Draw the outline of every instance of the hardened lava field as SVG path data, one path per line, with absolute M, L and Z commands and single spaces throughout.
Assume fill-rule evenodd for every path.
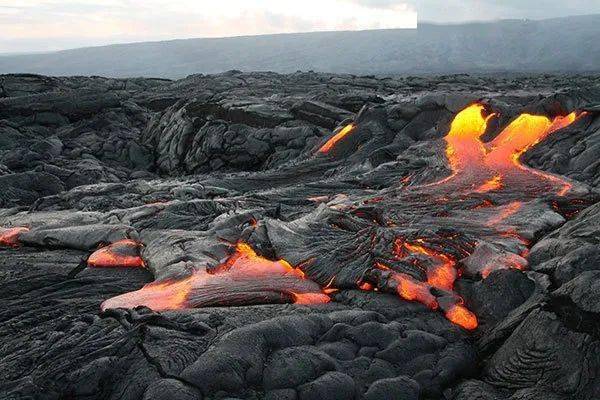
M 0 75 L 0 235 L 2 364 L 0 397 L 14 399 L 334 399 L 593 399 L 600 396 L 600 287 L 600 210 L 598 206 L 600 178 L 600 84 L 596 77 L 471 77 L 385 78 L 309 73 L 282 74 L 232 72 L 174 81 L 146 79 L 54 78 L 31 75 Z

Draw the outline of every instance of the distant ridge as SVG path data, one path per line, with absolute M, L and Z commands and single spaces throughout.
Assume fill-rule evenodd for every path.
M 541 20 L 510 20 L 452 25 L 421 23 L 416 30 L 409 29 L 306 33 L 177 40 L 123 44 L 84 48 L 39 54 L 0 56 L 0 73 L 36 73 L 48 75 L 98 75 L 116 77 L 138 76 L 176 78 L 195 73 L 215 73 L 233 69 L 246 71 L 267 70 L 284 73 L 300 70 L 362 74 L 432 74 L 465 72 L 476 73 L 515 72 L 564 72 L 579 73 L 600 71 L 600 15 L 588 15 Z

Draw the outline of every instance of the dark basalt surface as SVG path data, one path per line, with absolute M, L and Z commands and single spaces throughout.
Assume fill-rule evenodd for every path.
M 593 76 L 476 77 L 464 75 L 423 78 L 385 78 L 309 73 L 286 74 L 229 72 L 217 75 L 195 75 L 178 81 L 89 77 L 56 78 L 32 75 L 0 75 L 0 228 L 27 226 L 30 230 L 19 235 L 20 248 L 0 247 L 0 398 L 13 399 L 454 399 L 459 400 L 600 399 L 600 202 L 600 78 Z M 473 101 L 482 101 L 501 116 L 491 122 L 484 139 L 491 141 L 503 125 L 522 112 L 555 116 L 578 110 L 587 114 L 539 143 L 521 158 L 527 166 L 571 178 L 578 195 L 526 197 L 522 214 L 510 223 L 529 235 L 528 270 L 500 269 L 485 277 L 466 274 L 456 281 L 456 290 L 479 319 L 478 329 L 466 331 L 420 303 L 406 301 L 387 291 L 385 276 L 369 276 L 372 260 L 385 256 L 394 234 L 439 236 L 456 227 L 423 217 L 455 212 L 459 202 L 440 205 L 425 197 L 418 212 L 409 196 L 363 202 L 403 191 L 400 182 L 409 177 L 409 186 L 432 183 L 449 175 L 442 140 L 454 115 Z M 248 241 L 263 256 L 301 266 L 316 283 L 338 287 L 329 304 L 269 304 L 156 311 L 147 308 L 99 310 L 103 300 L 139 289 L 151 281 L 186 277 L 199 265 L 215 265 L 227 257 L 229 242 Z M 85 268 L 85 260 L 98 246 L 127 238 L 142 242 L 147 268 Z M 336 128 L 354 121 L 360 128 L 326 155 L 315 154 Z M 370 277 L 380 291 L 358 290 L 357 281 Z M 397 227 L 385 226 L 386 217 L 394 221 L 413 215 L 413 221 Z M 461 231 L 477 235 L 474 221 L 466 221 Z M 413 273 L 407 265 L 397 265 L 400 272 Z

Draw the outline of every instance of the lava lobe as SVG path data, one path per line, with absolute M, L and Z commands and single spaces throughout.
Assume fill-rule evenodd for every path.
M 145 265 L 143 260 L 139 254 L 141 244 L 131 239 L 123 239 L 110 244 L 97 250 L 90 255 L 87 261 L 88 266 L 93 267 L 105 268 L 116 267 L 124 267 L 137 268 L 144 267 Z
M 285 260 L 270 260 L 257 254 L 248 244 L 238 243 L 235 247 L 235 252 L 226 260 L 213 269 L 199 269 L 185 279 L 149 283 L 140 290 L 113 297 L 102 304 L 101 309 L 116 308 L 132 308 L 138 306 L 145 306 L 157 311 L 197 307 L 291 302 L 301 304 L 327 303 L 330 299 L 317 284 L 307 279 L 301 270 L 292 266 Z

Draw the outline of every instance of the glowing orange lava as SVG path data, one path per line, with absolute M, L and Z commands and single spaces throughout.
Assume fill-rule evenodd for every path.
M 326 303 L 330 301 L 330 298 L 326 295 L 322 293 L 300 293 L 290 292 L 293 298 L 293 304 L 299 304 L 308 305 L 313 304 Z
M 101 268 L 120 267 L 139 268 L 145 266 L 143 259 L 139 256 L 139 251 L 141 244 L 131 239 L 123 239 L 101 248 L 90 255 L 87 261 L 88 266 Z
M 0 228 L 0 246 L 9 247 L 18 247 L 20 244 L 19 240 L 19 236 L 21 233 L 29 231 L 29 228 L 23 227 L 15 227 L 11 228 Z
M 522 207 L 523 203 L 519 201 L 514 201 L 502 207 L 500 213 L 487 221 L 487 226 L 494 226 L 499 224 L 508 218 L 513 215 Z
M 401 259 L 405 258 L 411 254 L 420 254 L 426 256 L 433 261 L 432 265 L 424 267 L 427 277 L 427 282 L 430 286 L 446 290 L 452 290 L 455 281 L 457 277 L 456 267 L 456 263 L 453 258 L 445 254 L 424 246 L 423 243 L 417 244 L 406 242 L 399 238 L 394 241 L 394 253 L 397 258 Z
M 401 273 L 393 273 L 391 276 L 397 284 L 397 292 L 400 297 L 406 300 L 413 301 L 417 301 L 425 305 L 431 309 L 437 309 L 438 304 L 435 298 L 431 293 L 429 285 L 425 283 L 418 281 L 407 274 Z
M 356 125 L 354 123 L 350 123 L 344 127 L 327 141 L 318 151 L 320 153 L 325 154 L 329 152 L 340 140 L 346 136 L 355 129 Z
M 549 134 L 552 123 L 547 117 L 527 114 L 521 114 L 506 127 L 489 145 L 491 150 L 486 157 L 486 163 L 497 168 L 512 168 L 511 164 L 518 164 L 520 156 L 530 148 L 542 140 Z
M 418 301 L 433 310 L 438 309 L 440 306 L 436 298 L 431 292 L 432 286 L 427 283 L 418 281 L 407 274 L 394 272 L 391 277 L 397 284 L 397 292 L 400 297 L 406 300 L 413 301 Z M 463 300 L 455 296 L 454 303 L 448 303 L 449 299 L 445 299 L 443 310 L 447 319 L 465 329 L 470 330 L 477 328 L 478 324 L 477 318 L 474 314 L 461 304 Z
M 282 259 L 274 261 L 265 258 L 256 254 L 250 245 L 243 243 L 236 244 L 236 252 L 231 256 L 213 272 L 215 274 L 227 271 L 235 267 L 238 270 L 243 270 L 245 273 L 260 276 L 268 273 L 281 274 L 290 274 L 296 276 L 301 279 L 305 279 L 305 275 L 302 270 L 292 267 L 287 261 Z
M 485 155 L 485 150 L 480 138 L 486 131 L 488 122 L 495 114 L 491 114 L 486 117 L 483 115 L 485 108 L 482 104 L 473 104 L 460 112 L 456 115 L 451 124 L 450 130 L 445 139 L 447 143 L 446 150 L 448 161 L 453 172 L 456 173 L 474 163 L 480 163 L 483 159 Z
M 434 183 L 407 188 L 408 201 L 424 198 L 458 211 L 460 217 L 452 220 L 452 224 L 478 224 L 480 229 L 491 231 L 490 235 L 507 239 L 481 245 L 476 256 L 468 261 L 469 271 L 475 271 L 485 278 L 493 271 L 500 268 L 524 269 L 527 265 L 526 250 L 518 250 L 527 245 L 510 224 L 518 223 L 513 216 L 520 212 L 525 202 L 548 192 L 565 195 L 572 185 L 561 177 L 529 168 L 521 164 L 520 158 L 524 153 L 556 130 L 563 128 L 575 121 L 580 114 L 574 113 L 552 119 L 542 116 L 523 114 L 514 119 L 490 143 L 484 143 L 481 139 L 487 129 L 489 121 L 496 115 L 487 113 L 484 104 L 472 104 L 456 115 L 445 138 L 447 161 L 452 172 L 450 176 Z M 399 238 L 394 241 L 393 252 L 397 260 L 413 265 L 426 273 L 427 281 L 421 282 L 406 274 L 393 272 L 392 277 L 397 283 L 397 294 L 404 299 L 418 301 L 432 308 L 440 308 L 448 319 L 466 329 L 476 329 L 477 317 L 462 304 L 462 299 L 452 291 L 459 272 L 456 258 L 444 250 L 427 242 L 426 238 L 409 241 Z M 477 205 L 464 209 L 461 204 L 473 196 L 486 193 L 494 200 L 482 198 Z M 450 217 L 451 211 L 440 212 L 432 210 L 431 214 L 439 218 Z M 477 214 L 473 222 L 464 220 L 468 209 Z M 428 210 L 427 205 L 420 204 L 419 208 Z
M 500 189 L 502 188 L 502 176 L 500 175 L 495 175 L 494 177 L 488 180 L 479 186 L 475 191 L 475 192 L 480 193 L 484 193 Z
M 308 280 L 300 269 L 292 266 L 285 260 L 272 261 L 257 254 L 248 244 L 240 243 L 235 246 L 235 252 L 225 261 L 210 272 L 205 269 L 198 270 L 188 277 L 177 281 L 153 282 L 136 291 L 117 296 L 102 303 L 101 309 L 116 308 L 132 308 L 138 306 L 145 306 L 157 311 L 196 307 L 226 305 L 257 304 L 267 302 L 273 298 L 298 304 L 328 303 L 330 299 L 315 282 Z
M 457 114 L 452 123 L 449 132 L 446 136 L 446 154 L 452 173 L 449 177 L 435 183 L 437 185 L 456 180 L 464 181 L 472 180 L 471 184 L 475 192 L 483 193 L 501 189 L 503 185 L 516 179 L 526 180 L 523 173 L 533 177 L 540 178 L 556 187 L 557 194 L 564 195 L 570 190 L 571 186 L 569 182 L 551 174 L 533 170 L 521 164 L 520 159 L 521 155 L 552 133 L 567 126 L 576 120 L 581 114 L 573 112 L 566 116 L 558 116 L 551 120 L 547 117 L 528 114 L 522 114 L 516 118 L 493 140 L 489 143 L 483 143 L 480 138 L 485 133 L 489 121 L 495 114 L 485 115 L 485 107 L 480 104 L 473 104 Z
M 477 328 L 478 324 L 477 317 L 463 305 L 455 304 L 451 306 L 445 311 L 445 315 L 447 319 L 456 324 L 468 330 L 472 330 Z

